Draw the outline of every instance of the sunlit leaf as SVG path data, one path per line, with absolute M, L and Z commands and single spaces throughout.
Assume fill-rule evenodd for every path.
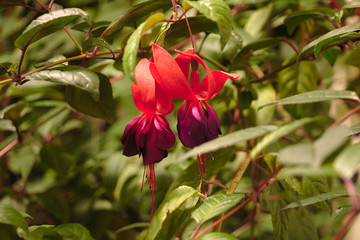
M 0 205 L 0 223 L 8 224 L 20 228 L 26 232 L 28 232 L 28 227 L 26 222 L 23 216 L 19 211 L 12 207 L 8 205 Z
M 332 153 L 335 151 L 349 139 L 348 137 L 351 135 L 351 131 L 349 128 L 342 126 L 337 126 L 335 127 L 330 129 L 324 132 L 324 133 L 320 138 L 316 140 L 314 144 L 315 158 L 312 164 L 312 165 L 316 167 L 320 166 L 323 161 Z
M 350 1 L 343 6 L 341 7 L 344 9 L 359 8 L 360 6 L 360 1 L 358 0 L 353 0 L 351 1 Z
M 149 1 L 143 2 L 132 7 L 128 9 L 120 16 L 111 23 L 103 33 L 102 36 L 105 36 L 111 34 L 116 31 L 124 27 L 125 26 L 134 26 L 134 23 L 138 23 L 143 21 L 147 16 L 156 11 L 161 10 L 169 9 L 172 6 L 171 1 L 165 0 L 160 0 L 154 1 L 153 0 Z
M 29 227 L 29 231 L 27 232 L 21 229 L 18 229 L 17 234 L 18 232 L 18 235 L 26 240 L 35 240 L 44 239 L 43 236 L 45 235 L 53 232 L 54 226 L 52 225 L 35 225 Z
M 345 26 L 331 31 L 322 36 L 306 45 L 299 54 L 298 56 L 298 60 L 302 59 L 302 57 L 306 54 L 312 53 L 313 52 L 316 58 L 324 47 L 331 44 L 338 43 L 348 40 L 358 38 L 360 37 L 360 33 L 357 32 L 360 30 L 360 23 L 356 23 L 354 24 L 349 24 Z
M 150 16 L 147 20 L 137 27 L 137 28 L 132 34 L 128 40 L 124 51 L 123 60 L 123 68 L 126 75 L 133 81 L 134 81 L 134 71 L 136 63 L 136 58 L 139 46 L 140 39 L 144 33 L 146 31 L 155 24 L 161 21 L 165 18 L 164 14 L 160 13 L 156 13 L 156 14 Z
M 66 224 L 62 224 L 55 227 L 54 230 L 57 233 L 64 239 L 68 239 L 85 240 L 94 240 L 94 238 L 90 235 L 90 231 L 80 224 L 74 223 L 70 223 Z
M 205 235 L 199 238 L 198 238 L 195 239 L 203 240 L 237 240 L 237 238 L 227 233 L 221 232 L 213 232 L 211 233 L 205 234 Z M 192 238 L 191 240 L 196 240 L 194 239 L 196 238 Z
M 265 147 L 281 138 L 281 137 L 286 135 L 290 133 L 296 129 L 297 128 L 305 124 L 315 121 L 317 119 L 311 118 L 302 118 L 304 119 L 297 120 L 287 124 L 280 127 L 276 130 L 272 132 L 265 136 L 262 140 L 258 142 L 252 150 L 251 153 L 251 158 L 254 159 Z
M 198 224 L 203 223 L 212 218 L 228 210 L 236 205 L 245 196 L 242 194 L 218 194 L 211 196 L 204 200 L 200 206 L 193 211 L 191 215 L 195 220 Z
M 232 25 L 232 16 L 231 11 L 228 5 L 222 0 L 209 0 L 189 1 L 185 1 L 188 5 L 189 4 L 195 8 L 200 12 L 207 18 L 217 23 L 221 39 L 221 49 L 223 49 L 229 40 L 231 35 Z
M 264 107 L 279 104 L 285 105 L 286 104 L 296 104 L 311 103 L 330 100 L 339 99 L 352 100 L 359 101 L 359 99 L 356 93 L 352 91 L 345 90 L 341 91 L 335 90 L 319 90 L 315 91 L 312 91 L 296 95 L 281 99 L 277 101 L 260 106 L 259 109 L 263 108 Z
M 151 222 L 146 235 L 146 239 L 171 239 L 178 229 L 180 229 L 180 226 L 184 224 L 184 216 L 191 214 L 185 210 L 191 210 L 195 205 L 198 200 L 198 196 L 195 196 L 197 191 L 190 187 L 183 185 L 168 193 L 164 200 L 154 214 L 153 218 Z
M 336 158 L 334 162 L 334 166 L 335 170 L 341 174 L 342 176 L 350 179 L 357 172 L 359 168 L 360 158 L 360 144 L 358 143 L 359 144 L 355 144 L 347 146 Z
M 26 77 L 30 80 L 39 80 L 48 81 L 56 83 L 63 84 L 75 87 L 88 92 L 96 102 L 99 100 L 99 78 L 96 73 L 91 71 L 86 68 L 76 66 L 71 66 L 49 70 L 45 70 L 38 72 L 36 72 Z
M 66 99 L 70 106 L 76 110 L 85 114 L 98 118 L 104 119 L 110 123 L 114 121 L 115 110 L 114 107 L 114 102 L 112 94 L 112 88 L 108 78 L 104 75 L 97 73 L 97 75 L 100 81 L 99 92 L 99 100 L 95 101 L 94 99 L 88 92 L 72 86 L 68 86 L 66 92 Z
M 36 19 L 31 22 L 20 36 L 15 40 L 15 46 L 21 49 L 23 48 L 31 42 L 32 43 L 61 29 L 66 25 L 71 22 L 75 20 L 76 18 L 81 17 L 87 21 L 90 21 L 90 18 L 88 14 L 82 10 L 78 8 L 66 8 L 68 9 L 63 9 L 52 11 L 49 13 L 44 14 L 40 16 Z
M 336 192 L 331 192 L 318 195 L 304 199 L 299 200 L 298 202 L 294 202 L 289 204 L 281 209 L 282 210 L 293 208 L 306 206 L 321 202 L 326 200 L 330 200 L 335 198 L 348 196 L 348 192 L 346 191 L 338 191 Z
M 228 147 L 238 143 L 247 141 L 248 140 L 260 137 L 269 132 L 276 130 L 277 126 L 265 125 L 261 126 L 244 129 L 225 135 L 218 138 L 205 143 L 192 149 L 182 156 L 181 159 L 184 159 L 203 153 L 215 151 L 219 149 Z
M 269 3 L 266 7 L 259 8 L 253 12 L 246 23 L 244 27 L 244 30 L 252 36 L 257 37 L 269 18 L 273 8 L 273 3 Z
M 99 37 L 97 38 L 90 38 L 82 42 L 83 51 L 85 52 L 89 50 L 94 47 L 102 47 L 110 50 L 111 48 L 110 44 L 104 39 Z

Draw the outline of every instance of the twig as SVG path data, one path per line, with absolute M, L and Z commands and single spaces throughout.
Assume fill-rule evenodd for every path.
M 350 214 L 350 215 L 339 231 L 337 233 L 335 237 L 334 236 L 334 240 L 342 240 L 344 236 L 351 224 L 355 218 L 359 213 L 359 210 L 357 209 L 353 209 L 353 210 Z
M 243 160 L 240 165 L 238 171 L 237 171 L 235 176 L 232 181 L 229 188 L 226 193 L 229 194 L 233 194 L 236 189 L 243 175 L 249 164 L 251 160 L 250 155 L 249 153 L 246 153 Z
M 226 72 L 228 72 L 228 69 L 224 66 L 218 62 L 214 60 L 213 59 L 208 57 L 204 55 L 199 52 L 196 53 L 202 58 L 213 64 L 222 70 Z
M 83 50 L 82 47 L 74 37 L 66 26 L 63 27 L 63 28 L 68 35 L 78 48 L 82 54 Z
M 355 113 L 360 110 L 360 105 L 356 107 L 350 111 L 342 117 L 339 119 L 328 128 L 332 128 L 336 126 L 337 126 L 343 122 L 348 118 Z
M 0 2 L 0 6 L 1 4 L 6 5 L 10 5 L 19 6 L 27 8 L 31 10 L 42 14 L 43 13 L 45 13 L 45 11 L 42 11 L 33 7 L 29 6 L 29 5 L 17 2 Z

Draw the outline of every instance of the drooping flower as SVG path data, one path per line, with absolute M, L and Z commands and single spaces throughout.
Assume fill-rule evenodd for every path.
M 177 126 L 180 139 L 184 146 L 191 148 L 195 147 L 210 140 L 217 138 L 221 132 L 219 119 L 215 110 L 205 101 L 211 99 L 216 96 L 221 89 L 228 78 L 237 79 L 238 75 L 215 70 L 216 71 L 210 71 L 201 58 L 194 54 L 193 48 L 183 52 L 177 51 L 180 54 L 174 59 L 166 50 L 155 44 L 152 44 L 154 65 L 149 66 L 153 76 L 160 76 L 163 88 L 173 97 L 186 100 L 182 104 L 178 112 L 178 122 Z M 198 71 L 199 63 L 204 68 L 207 74 L 205 78 L 200 83 L 200 76 Z M 201 160 L 203 164 L 205 174 L 205 155 L 201 153 Z M 201 180 L 202 178 L 200 168 L 200 156 L 198 156 L 198 163 Z M 190 82 L 188 80 L 190 73 Z
M 123 154 L 127 156 L 132 156 L 137 155 L 142 156 L 144 167 L 144 175 L 149 181 L 152 192 L 152 199 L 153 201 L 154 192 L 157 188 L 155 175 L 154 164 L 160 161 L 168 155 L 167 150 L 173 146 L 175 142 L 175 137 L 171 130 L 167 121 L 164 116 L 170 113 L 174 107 L 172 98 L 167 94 L 163 88 L 153 76 L 150 71 L 151 62 L 147 59 L 142 59 L 135 68 L 134 75 L 137 84 L 132 83 L 132 89 L 133 99 L 136 107 L 143 113 L 130 121 L 126 127 L 123 135 L 121 141 L 124 146 L 123 150 Z M 151 218 L 153 211 L 153 205 L 152 203 Z M 142 188 L 144 183 L 144 176 L 143 181 Z

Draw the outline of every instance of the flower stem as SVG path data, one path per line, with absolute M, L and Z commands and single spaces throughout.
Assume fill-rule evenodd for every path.
M 228 72 L 229 70 L 224 66 L 218 62 L 213 59 L 208 57 L 204 55 L 199 52 L 196 53 L 202 58 L 206 60 L 216 66 L 223 71 Z
M 229 194 L 233 194 L 236 189 L 244 173 L 248 166 L 251 161 L 250 154 L 248 153 L 246 153 L 243 160 L 242 161 L 236 174 L 231 183 L 229 188 L 226 193 Z
M 83 52 L 82 46 L 81 46 L 69 30 L 65 25 L 63 28 L 64 30 L 75 44 L 77 46 L 81 53 Z

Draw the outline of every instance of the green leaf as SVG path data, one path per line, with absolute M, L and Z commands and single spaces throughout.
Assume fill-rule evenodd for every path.
M 183 185 L 170 192 L 164 199 L 159 207 L 154 214 L 153 218 L 148 229 L 145 239 L 171 239 L 177 230 L 181 229 L 181 224 L 182 226 L 190 213 L 189 211 L 197 204 L 198 198 L 196 195 L 197 191 L 191 187 Z
M 318 10 L 301 10 L 303 11 L 298 11 L 294 12 L 287 16 L 284 22 L 286 26 L 287 30 L 290 35 L 292 35 L 297 27 L 299 25 L 303 22 L 310 19 L 325 19 L 326 15 L 322 12 Z
M 301 209 L 297 211 L 293 210 L 295 209 L 291 209 L 286 211 L 289 216 L 289 224 L 288 239 L 295 240 L 301 240 L 305 239 L 318 240 L 318 233 L 313 220 L 313 215 L 309 213 L 310 212 L 306 209 Z
M 351 131 L 349 128 L 342 126 L 337 126 L 335 127 L 330 129 L 324 132 L 324 133 L 320 138 L 315 141 L 314 146 L 315 154 L 315 158 L 311 164 L 315 167 L 319 167 L 326 158 L 328 157 L 334 152 L 348 140 L 349 140 L 349 136 L 351 135 Z
M 208 152 L 211 152 L 234 145 L 235 144 L 260 137 L 269 132 L 276 130 L 278 128 L 275 126 L 269 125 L 261 126 L 243 129 L 223 136 L 207 142 L 196 147 L 189 151 L 180 158 L 180 161 L 196 155 Z
M 334 48 L 330 48 L 324 51 L 323 51 L 322 55 L 329 63 L 332 67 L 333 67 L 336 61 L 342 50 L 338 47 L 332 47 Z
M 323 48 L 328 45 L 342 42 L 348 40 L 354 39 L 360 37 L 360 33 L 356 32 L 360 30 L 360 23 L 356 23 L 354 24 L 349 24 L 345 26 L 331 31 L 322 36 L 306 45 L 299 54 L 298 56 L 298 60 L 301 60 L 303 56 L 312 52 L 314 52 L 314 56 L 317 57 Z
M 300 143 L 298 144 L 294 144 L 284 148 L 279 151 L 278 156 L 278 161 L 283 164 L 302 165 L 311 165 L 314 159 L 315 155 L 315 151 L 313 145 L 309 143 Z
M 83 51 L 85 52 L 89 50 L 94 47 L 101 47 L 105 48 L 109 50 L 111 50 L 111 47 L 109 43 L 104 39 L 100 37 L 96 38 L 90 38 L 86 40 L 83 41 L 82 44 Z
M 66 92 L 66 99 L 70 106 L 76 110 L 83 113 L 97 118 L 101 118 L 111 123 L 114 121 L 115 111 L 114 102 L 112 94 L 112 88 L 108 78 L 106 76 L 99 73 L 96 73 L 100 81 L 99 92 L 99 100 L 96 102 L 93 98 L 88 92 L 72 86 L 68 86 Z
M 22 114 L 29 104 L 28 103 L 23 101 L 19 101 L 19 102 L 9 105 L 0 112 L 0 119 L 6 119 L 14 121 L 18 120 L 22 115 Z
M 52 225 L 42 225 L 38 226 L 34 225 L 29 227 L 29 231 L 27 232 L 26 232 L 21 229 L 17 230 L 19 237 L 25 238 L 23 239 L 27 240 L 35 240 L 44 239 L 44 235 L 45 235 L 49 234 L 53 232 L 54 226 Z
M 4 63 L 0 63 L 0 75 L 5 74 L 10 67 L 11 67 L 12 63 L 8 62 L 2 62 Z
M 340 173 L 343 177 L 349 178 L 349 179 L 353 177 L 353 176 L 358 170 L 358 168 L 360 160 L 360 143 L 358 143 L 346 147 L 335 159 L 333 165 L 336 171 Z
M 318 71 L 316 66 L 314 62 L 307 62 L 305 61 L 298 64 L 285 69 L 279 73 L 279 84 L 280 98 L 288 97 L 296 94 L 303 93 L 316 90 L 317 85 L 318 75 Z
M 345 9 L 359 8 L 360 6 L 360 1 L 358 0 L 353 0 L 345 4 L 342 8 Z
M 134 223 L 121 228 L 115 231 L 116 234 L 120 234 L 119 233 L 130 229 L 137 228 L 145 228 L 149 227 L 149 223 L 147 222 L 145 223 Z
M 63 84 L 75 87 L 88 92 L 90 94 L 94 101 L 99 101 L 99 78 L 97 74 L 85 68 L 77 66 L 70 66 L 66 67 L 58 68 L 50 70 L 45 70 L 38 72 L 36 72 L 26 77 L 30 80 L 40 80 Z
M 260 106 L 259 109 L 261 109 L 264 107 L 279 104 L 285 105 L 288 104 L 298 104 L 311 103 L 330 100 L 339 99 L 352 100 L 359 101 L 359 99 L 356 93 L 352 91 L 344 90 L 345 91 L 331 90 L 316 90 L 318 91 L 313 91 L 295 95 L 293 96 L 278 100 L 278 101 L 273 102 Z
M 201 224 L 214 217 L 230 209 L 240 202 L 244 197 L 244 195 L 242 194 L 218 194 L 211 196 L 204 200 L 201 205 L 192 212 L 192 216 L 198 224 Z
M 289 204 L 281 209 L 282 210 L 290 209 L 293 208 L 302 207 L 325 201 L 325 200 L 329 200 L 340 197 L 344 197 L 348 196 L 348 192 L 346 191 L 337 191 L 335 192 L 331 192 L 322 194 L 307 198 L 299 200 L 298 202 L 294 202 Z
M 237 240 L 237 238 L 227 233 L 221 232 L 211 232 L 213 233 L 209 233 L 200 238 L 196 238 L 198 239 L 201 240 Z M 193 240 L 195 240 L 195 238 L 190 239 Z
M 152 15 L 144 22 L 140 25 L 138 27 L 132 34 L 128 40 L 124 51 L 123 60 L 123 68 L 126 75 L 133 81 L 135 80 L 134 77 L 134 71 L 136 63 L 136 58 L 139 46 L 140 39 L 144 33 L 145 32 L 151 27 L 157 23 L 163 21 L 165 18 L 164 14 L 160 13 L 155 13 L 157 14 Z
M 26 222 L 21 212 L 20 212 L 14 208 L 8 205 L 0 205 L 0 223 L 8 224 L 16 227 L 20 228 L 26 232 L 28 232 L 28 227 Z
M 78 8 L 66 8 L 68 9 L 63 9 L 52 11 L 49 13 L 44 14 L 40 16 L 36 19 L 31 22 L 21 35 L 17 38 L 15 42 L 15 46 L 22 49 L 31 42 L 32 43 L 59 30 L 61 30 L 64 26 L 73 21 L 77 18 L 81 17 L 89 22 L 90 18 L 88 14 L 82 10 Z
M 179 42 L 188 38 L 189 38 L 190 34 L 189 33 L 187 24 L 186 19 L 181 19 L 181 20 L 172 24 L 166 32 L 165 35 L 165 41 L 167 46 L 171 46 L 174 45 Z M 201 32 L 212 33 L 218 33 L 219 31 L 217 27 L 216 23 L 203 16 L 196 16 L 194 17 L 188 17 L 188 21 L 190 26 L 191 26 L 191 30 L 192 34 L 196 34 Z
M 217 24 L 220 34 L 221 49 L 223 49 L 229 40 L 231 35 L 232 25 L 232 17 L 231 10 L 227 4 L 222 0 L 200 0 L 198 1 L 184 1 L 185 2 L 195 8 L 207 18 L 213 21 Z
M 159 0 L 155 1 L 151 0 L 149 1 L 143 2 L 132 7 L 128 9 L 120 16 L 111 23 L 103 33 L 102 36 L 103 37 L 113 33 L 118 30 L 124 27 L 125 26 L 134 26 L 134 22 L 135 23 L 143 22 L 146 17 L 152 13 L 159 10 L 164 10 L 168 9 L 172 7 L 171 1 L 165 0 Z
M 255 51 L 259 50 L 273 47 L 279 45 L 280 42 L 286 38 L 280 37 L 276 37 L 278 38 L 263 38 L 256 41 L 250 43 L 243 47 L 239 53 L 238 53 L 234 59 L 233 64 L 235 66 L 231 66 L 234 68 L 240 66 L 244 66 L 248 64 L 248 59 L 253 55 Z
M 67 222 L 70 216 L 70 209 L 69 205 L 67 201 L 59 190 L 55 189 L 46 192 L 38 195 L 38 200 L 40 204 L 46 211 L 50 213 L 62 222 Z
M 252 36 L 255 37 L 259 36 L 261 30 L 263 29 L 269 18 L 273 8 L 273 3 L 269 3 L 267 6 L 258 9 L 253 12 L 250 17 L 247 21 L 244 27 L 244 30 Z
M 359 56 L 360 52 L 360 48 L 359 46 L 355 48 L 350 50 L 351 51 L 347 51 L 344 57 L 344 60 L 346 64 L 354 66 L 360 68 L 360 60 L 358 56 Z
M 89 231 L 85 227 L 80 224 L 74 223 L 71 223 L 67 224 L 63 224 L 58 226 L 54 228 L 54 231 L 58 233 L 62 238 L 62 239 L 67 240 L 75 239 L 78 240 L 94 240 L 94 238 L 90 235 Z
M 302 176 L 301 178 L 293 177 L 289 177 L 285 179 L 287 184 L 301 196 L 307 198 L 320 195 L 321 194 L 330 192 L 329 183 L 328 184 L 328 179 L 324 176 L 318 175 L 320 176 Z M 327 201 L 322 201 L 324 202 L 320 202 L 316 203 L 315 207 L 328 212 L 331 214 L 332 212 L 332 206 L 331 202 Z
M 280 127 L 276 130 L 272 132 L 265 136 L 262 140 L 258 142 L 252 150 L 251 153 L 250 157 L 253 159 L 267 146 L 272 143 L 278 140 L 282 137 L 290 133 L 296 129 L 297 128 L 308 123 L 312 122 L 316 120 L 315 118 L 302 118 L 304 119 L 297 120 L 287 124 Z

